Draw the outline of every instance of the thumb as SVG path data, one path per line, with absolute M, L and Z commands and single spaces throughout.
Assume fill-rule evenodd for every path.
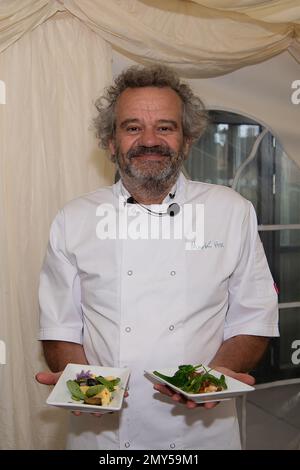
M 222 373 L 229 376 L 246 384 L 251 385 L 251 386 L 255 384 L 255 378 L 249 374 L 247 373 L 240 372 L 236 372 L 230 369 L 223 367 L 215 367 L 215 370 L 217 370 Z
M 246 384 L 251 385 L 251 386 L 255 384 L 255 378 L 249 374 L 245 373 L 235 373 L 237 374 L 233 377 L 236 379 Z
M 50 372 L 38 372 L 35 377 L 35 378 L 39 383 L 47 385 L 55 385 L 57 382 L 62 372 L 52 372 L 48 371 Z

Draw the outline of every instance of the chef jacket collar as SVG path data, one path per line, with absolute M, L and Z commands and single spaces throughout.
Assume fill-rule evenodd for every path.
M 175 202 L 181 204 L 184 202 L 184 198 L 186 183 L 187 181 L 185 177 L 181 171 L 177 180 L 161 204 L 168 204 Z M 113 185 L 113 189 L 114 195 L 118 198 L 122 198 L 123 201 L 126 201 L 131 195 L 123 184 L 120 178 L 119 181 Z M 173 199 L 169 196 L 175 193 Z

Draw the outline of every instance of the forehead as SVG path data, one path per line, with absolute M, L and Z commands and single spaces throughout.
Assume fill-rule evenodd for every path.
M 123 120 L 129 118 L 146 119 L 144 118 L 171 119 L 181 120 L 182 112 L 182 101 L 175 91 L 168 87 L 161 88 L 153 87 L 143 87 L 141 88 L 129 88 L 123 91 L 118 99 L 116 107 L 116 113 L 117 121 Z

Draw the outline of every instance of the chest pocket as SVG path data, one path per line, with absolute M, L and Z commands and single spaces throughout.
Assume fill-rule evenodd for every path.
M 214 307 L 219 304 L 227 301 L 228 291 L 228 285 L 229 277 L 233 268 L 232 260 L 228 259 L 228 254 L 225 246 L 220 242 L 211 241 L 204 244 L 203 248 L 191 250 L 186 250 L 185 254 L 186 262 L 186 270 L 188 278 L 187 285 L 187 296 L 190 308 L 194 311 Z

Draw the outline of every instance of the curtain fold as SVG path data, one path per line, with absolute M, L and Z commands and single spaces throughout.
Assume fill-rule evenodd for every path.
M 300 7 L 298 0 L 260 2 L 251 0 L 242 2 L 232 1 L 202 0 L 134 0 L 21 0 L 3 0 L 0 9 L 0 52 L 4 50 L 26 32 L 30 31 L 53 15 L 57 11 L 67 10 L 114 47 L 140 61 L 158 61 L 171 65 L 183 75 L 198 78 L 212 77 L 231 72 L 239 68 L 264 61 L 288 49 L 297 61 L 300 53 L 299 36 Z
M 159 61 L 170 65 L 183 75 L 193 77 L 209 77 L 225 74 L 244 66 L 260 62 L 272 57 L 287 49 L 293 43 L 295 32 L 293 24 L 272 24 L 260 22 L 239 14 L 228 12 L 225 18 L 222 12 L 179 0 L 166 0 L 162 3 L 157 1 L 117 0 L 106 2 L 87 0 L 65 0 L 64 5 L 73 14 L 79 18 L 90 28 L 110 43 L 124 52 L 129 53 L 139 60 L 148 61 Z
M 38 301 L 37 290 L 39 274 L 49 235 L 49 226 L 56 212 L 69 200 L 77 196 L 113 182 L 114 168 L 102 151 L 97 149 L 97 142 L 89 127 L 95 111 L 94 102 L 111 80 L 111 51 L 109 45 L 73 17 L 59 14 L 27 34 L 0 55 L 1 78 L 6 82 L 6 105 L 0 105 L 0 257 L 1 261 L 0 280 L 0 339 L 7 344 L 7 364 L 0 367 L 0 449 L 34 449 L 63 448 L 66 413 L 49 408 L 44 402 L 50 391 L 49 387 L 37 384 L 34 379 L 35 372 L 46 368 L 37 339 L 38 327 Z
M 246 14 L 248 16 L 260 20 L 268 22 L 292 22 L 299 23 L 300 19 L 300 4 L 298 0 L 184 0 L 184 1 L 196 3 L 200 5 L 225 11 L 232 11 Z
M 0 53 L 16 41 L 21 38 L 23 34 L 30 31 L 47 20 L 52 15 L 63 8 L 60 4 L 52 0 L 1 0 L 0 5 Z

